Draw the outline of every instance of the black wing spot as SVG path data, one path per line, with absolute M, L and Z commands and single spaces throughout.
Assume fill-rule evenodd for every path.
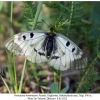
M 52 56 L 51 59 L 58 59 L 60 57 L 58 56 Z
M 41 52 L 38 52 L 39 55 L 42 56 L 40 55 L 45 56 L 45 54 Z
M 25 34 L 23 37 L 24 41 L 26 38 Z
M 75 50 L 75 48 L 73 48 L 72 51 L 73 53 Z
M 30 38 L 33 38 L 34 35 L 31 31 L 30 36 Z
M 37 51 L 34 47 L 34 51 L 37 52 Z
M 69 40 L 68 42 L 67 40 L 66 46 L 68 47 L 70 44 Z

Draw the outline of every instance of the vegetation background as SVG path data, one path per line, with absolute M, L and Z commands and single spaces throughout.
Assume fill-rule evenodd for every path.
M 90 2 L 86 1 L 82 2 L 66 1 L 53 2 L 55 1 L 41 2 L 36 1 L 32 2 L 7 2 L 0 1 L 0 71 L 1 75 L 0 82 L 0 93 L 50 93 L 48 92 L 55 93 L 61 92 L 63 93 L 67 92 L 68 93 L 99 93 L 100 91 L 100 37 L 100 2 Z M 47 63 L 43 64 L 34 64 L 28 61 L 26 62 L 24 57 L 15 56 L 5 49 L 4 45 L 4 41 L 10 37 L 14 34 L 16 34 L 20 32 L 23 32 L 35 29 L 49 30 L 48 26 L 44 23 L 43 23 L 41 19 L 42 19 L 49 25 L 53 26 L 56 32 L 61 33 L 69 38 L 79 46 L 88 56 L 88 64 L 86 69 L 84 70 L 67 70 L 63 72 L 60 72 L 47 65 Z M 26 67 L 23 72 L 23 66 Z

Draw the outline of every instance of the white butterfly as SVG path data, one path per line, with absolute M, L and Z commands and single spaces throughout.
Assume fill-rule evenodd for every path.
M 49 65 L 54 67 L 56 69 L 64 71 L 64 70 L 71 69 L 79 69 L 84 68 L 87 64 L 87 58 L 80 48 L 74 43 L 71 40 L 64 36 L 60 34 L 56 34 L 53 30 L 51 27 L 50 32 L 48 32 L 41 30 L 32 31 L 20 33 L 15 35 L 9 39 L 5 42 L 5 45 L 9 51 L 13 52 L 15 55 L 24 56 L 30 61 L 35 63 L 39 63 L 48 62 Z

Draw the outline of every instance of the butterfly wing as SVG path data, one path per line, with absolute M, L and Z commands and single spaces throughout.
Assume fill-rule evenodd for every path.
M 45 36 L 45 31 L 39 30 L 35 31 L 31 31 L 17 34 L 12 37 L 5 42 L 5 45 L 9 51 L 13 52 L 15 55 L 24 56 L 30 61 L 35 62 L 33 63 L 37 63 L 46 62 L 47 60 L 45 56 L 45 53 L 42 48 L 42 44 L 45 39 L 46 35 Z
M 53 53 L 49 61 L 49 64 L 55 68 L 56 69 L 60 70 L 75 69 L 80 69 L 84 68 L 87 64 L 87 58 L 80 48 L 74 43 L 72 41 L 66 37 L 60 34 L 56 34 L 58 35 L 55 37 L 56 42 L 55 42 L 57 46 L 57 51 L 56 49 L 55 53 Z
M 32 31 L 16 34 L 18 35 L 15 35 L 9 39 L 5 42 L 5 45 L 8 49 L 10 51 L 17 55 L 24 56 L 30 61 L 36 63 L 38 63 L 47 62 L 48 60 L 46 57 L 46 56 L 43 46 L 44 42 L 46 38 L 46 34 L 45 33 L 47 32 L 39 30 L 37 31 Z M 54 42 L 54 46 L 57 46 L 52 48 L 55 49 L 55 48 L 57 49 L 52 51 L 56 51 L 51 54 L 51 56 L 49 60 L 49 63 L 51 66 L 54 66 L 54 68 L 59 70 L 76 69 L 80 69 L 85 67 L 87 63 L 87 59 L 86 57 L 79 47 L 69 39 L 64 36 L 60 34 L 57 34 L 54 40 L 55 40 Z

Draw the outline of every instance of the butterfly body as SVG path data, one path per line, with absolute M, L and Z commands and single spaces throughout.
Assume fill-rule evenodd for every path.
M 55 51 L 55 47 L 53 46 L 57 43 L 55 43 L 55 38 L 56 34 L 54 32 L 53 34 L 49 32 L 47 34 L 46 32 L 46 37 L 44 47 L 46 52 L 46 56 L 48 59 L 51 55 L 53 51 L 54 52 Z
M 48 58 L 51 54 L 53 49 L 53 39 L 51 38 L 49 38 L 47 42 L 47 46 L 46 49 L 47 53 L 46 55 Z
M 64 36 L 60 34 L 56 34 L 52 28 L 51 28 L 49 32 L 41 30 L 32 31 L 20 33 L 15 35 L 9 39 L 5 42 L 5 45 L 8 49 L 10 51 L 17 55 L 24 56 L 30 61 L 35 63 L 39 63 L 48 62 L 49 65 L 54 67 L 56 69 L 64 71 L 64 70 L 71 69 L 78 69 L 85 68 L 85 67 L 87 64 L 87 58 L 80 48 L 74 43 L 71 40 Z

